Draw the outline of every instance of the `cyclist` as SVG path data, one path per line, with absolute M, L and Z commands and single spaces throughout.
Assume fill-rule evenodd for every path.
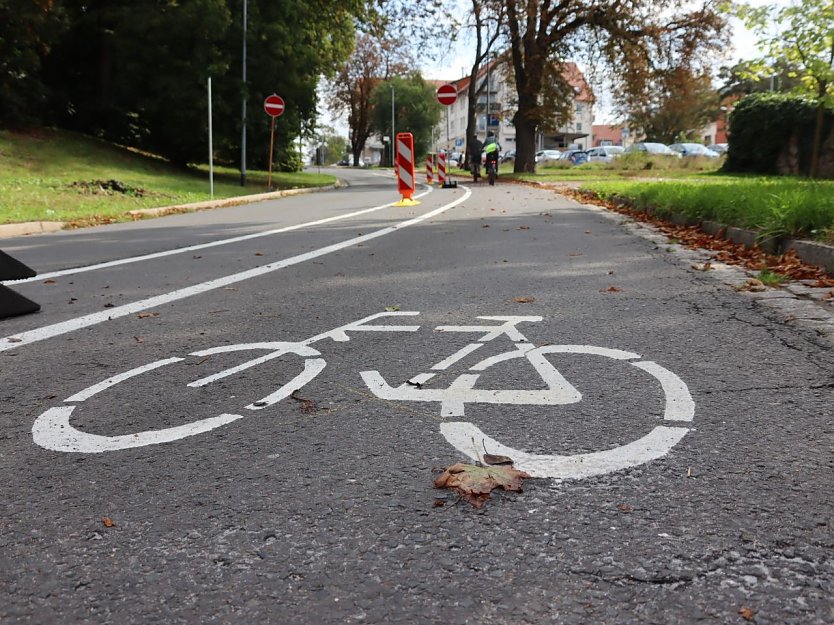
M 492 166 L 497 175 L 498 161 L 500 154 L 501 146 L 497 141 L 493 132 L 489 131 L 486 139 L 483 145 L 483 150 L 486 156 L 487 166 L 487 171 L 489 171 L 490 165 Z

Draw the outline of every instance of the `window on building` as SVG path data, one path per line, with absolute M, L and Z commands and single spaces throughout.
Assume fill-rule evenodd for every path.
M 582 130 L 582 126 L 581 122 L 578 122 L 574 125 L 576 126 L 576 130 L 577 132 L 581 132 Z

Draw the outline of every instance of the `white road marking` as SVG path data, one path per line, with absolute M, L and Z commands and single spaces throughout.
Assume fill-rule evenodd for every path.
M 658 426 L 641 438 L 628 444 L 604 451 L 564 456 L 530 453 L 510 448 L 491 438 L 470 422 L 449 422 L 441 424 L 441 432 L 448 442 L 471 459 L 478 460 L 473 442 L 478 450 L 487 449 L 490 454 L 505 455 L 513 459 L 515 467 L 539 478 L 576 479 L 600 475 L 635 466 L 663 457 L 687 434 L 689 428 Z
M 393 206 L 394 202 L 345 214 L 296 225 L 245 235 L 148 254 L 74 268 L 43 273 L 31 278 L 4 281 L 0 283 L 7 286 L 40 281 L 128 264 L 150 260 L 220 246 L 283 233 L 333 222 L 382 210 Z M 432 191 L 430 189 L 414 197 L 420 199 Z
M 207 432 L 242 418 L 242 415 L 226 414 L 199 420 L 180 426 L 125 435 L 105 436 L 86 433 L 72 426 L 68 420 L 76 406 L 60 406 L 47 410 L 37 418 L 32 428 L 33 439 L 36 444 L 53 451 L 80 453 L 100 453 L 169 442 Z M 419 330 L 419 326 L 367 325 L 371 321 L 381 318 L 419 315 L 419 312 L 383 312 L 369 316 L 299 342 L 270 342 L 229 345 L 193 352 L 191 357 L 252 350 L 273 350 L 270 354 L 260 357 L 189 384 L 190 387 L 199 387 L 247 369 L 287 353 L 303 356 L 320 356 L 319 352 L 311 348 L 308 344 L 328 338 L 337 342 L 350 341 L 347 331 L 368 332 L 380 331 L 399 332 L 411 332 Z M 245 407 L 249 410 L 258 410 L 270 406 L 287 397 L 314 379 L 327 365 L 323 358 L 307 358 L 303 371 L 271 394 Z M 174 357 L 140 366 L 92 385 L 70 397 L 65 402 L 82 402 L 119 383 L 170 364 L 183 361 L 183 358 Z
M 374 232 L 279 261 L 149 298 L 66 321 L 5 337 L 0 339 L 0 352 L 17 349 L 33 343 L 157 307 L 173 302 L 258 277 L 384 236 L 435 217 L 466 201 L 471 195 L 471 189 L 463 187 L 465 194 L 456 200 L 422 215 L 379 230 Z

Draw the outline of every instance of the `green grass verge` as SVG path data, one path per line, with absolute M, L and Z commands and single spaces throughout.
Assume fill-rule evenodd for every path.
M 655 181 L 605 181 L 585 183 L 581 186 L 607 200 L 616 197 L 629 199 L 639 209 L 651 208 L 658 215 L 680 214 L 698 220 L 710 220 L 733 226 L 757 230 L 765 237 L 787 235 L 808 237 L 834 243 L 834 181 L 820 181 L 788 177 L 746 177 L 715 174 L 686 179 Z
M 49 129 L 42 129 L 32 133 L 14 133 L 0 130 L 0 224 L 33 221 L 72 221 L 89 223 L 130 220 L 129 211 L 210 200 L 208 166 L 183 169 L 174 167 L 164 160 L 103 142 L 84 135 Z M 267 191 L 267 171 L 248 171 L 246 187 L 240 187 L 238 170 L 216 166 L 215 172 L 214 199 L 223 199 Z M 335 183 L 335 177 L 323 174 L 275 172 L 272 177 L 273 188 L 282 189 L 324 186 Z M 119 181 L 118 190 L 103 188 L 96 181 Z

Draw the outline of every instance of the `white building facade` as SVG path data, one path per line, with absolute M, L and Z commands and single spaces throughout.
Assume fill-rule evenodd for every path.
M 514 150 L 516 146 L 516 130 L 511 121 L 515 111 L 513 104 L 517 98 L 514 84 L 507 80 L 506 73 L 495 61 L 480 71 L 477 88 L 479 94 L 476 111 L 477 135 L 483 141 L 488 130 L 494 132 L 503 150 Z M 593 107 L 594 99 L 592 92 L 580 70 L 574 63 L 566 63 L 563 75 L 574 91 L 573 118 L 552 132 L 538 132 L 536 140 L 537 149 L 586 149 L 592 146 Z M 448 83 L 457 87 L 458 97 L 454 104 L 447 106 L 441 114 L 441 121 L 435 130 L 435 148 L 459 153 L 465 150 L 468 106 L 469 76 Z M 439 86 L 443 81 L 433 81 Z

